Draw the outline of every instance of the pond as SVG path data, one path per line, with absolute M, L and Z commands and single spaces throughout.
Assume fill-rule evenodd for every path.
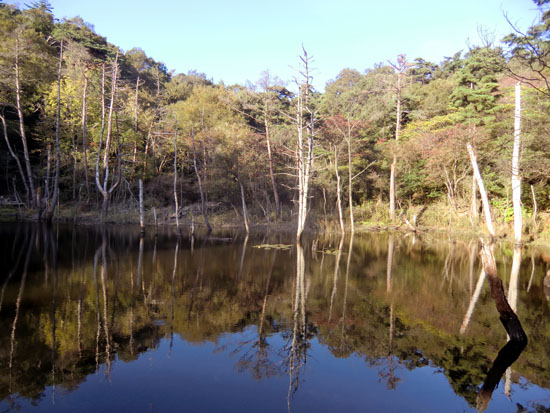
M 514 249 L 505 243 L 495 248 L 499 277 L 529 339 L 527 346 L 512 346 L 508 339 L 480 262 L 478 239 L 450 239 L 443 236 L 372 233 L 341 237 L 308 235 L 302 245 L 293 244 L 293 235 L 279 232 L 246 235 L 232 230 L 202 238 L 178 237 L 169 230 L 141 238 L 136 227 L 75 227 L 2 224 L 0 230 L 2 277 L 0 281 L 0 411 L 96 412 L 101 411 L 163 412 L 170 411 L 447 411 L 550 411 L 550 289 L 545 280 L 550 254 L 523 249 L 517 276 L 512 273 Z

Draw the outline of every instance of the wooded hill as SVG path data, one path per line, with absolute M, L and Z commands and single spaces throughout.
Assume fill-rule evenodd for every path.
M 550 103 L 550 1 L 534 0 L 541 11 L 540 21 L 523 34 L 510 26 L 511 34 L 498 43 L 487 41 L 466 51 L 453 51 L 439 64 L 400 55 L 366 70 L 345 69 L 319 93 L 309 73 L 310 56 L 303 50 L 296 84 L 287 84 L 266 70 L 254 84 L 238 85 L 213 84 L 204 73 L 174 73 L 137 47 L 126 52 L 109 42 L 80 18 L 56 21 L 47 0 L 21 8 L 0 3 L 0 119 L 2 123 L 0 192 L 2 203 L 19 205 L 19 214 L 51 221 L 58 213 L 76 217 L 101 208 L 103 219 L 111 219 L 118 212 L 137 214 L 138 180 L 143 179 L 146 211 L 159 210 L 159 218 L 174 221 L 176 207 L 182 219 L 214 211 L 249 216 L 256 222 L 292 221 L 304 226 L 306 213 L 311 213 L 310 224 L 365 222 L 386 225 L 415 217 L 428 223 L 477 225 L 479 209 L 473 201 L 472 170 L 465 144 L 472 143 L 498 223 L 505 224 L 512 216 L 511 166 L 514 116 L 514 85 L 521 80 L 521 171 L 524 221 L 527 232 L 545 231 L 535 217 L 550 207 L 549 107 Z

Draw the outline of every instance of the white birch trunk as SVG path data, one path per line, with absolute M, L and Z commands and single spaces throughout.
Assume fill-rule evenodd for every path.
M 534 187 L 531 183 L 530 187 L 533 201 L 533 208 L 532 215 L 533 225 L 536 225 L 536 221 L 537 209 L 538 207 L 535 193 L 534 188 Z
M 521 199 L 521 193 L 520 160 L 521 113 L 521 84 L 519 81 L 515 86 L 515 103 L 514 126 L 514 138 L 512 158 L 512 195 L 514 215 L 514 242 L 520 244 L 522 239 L 522 222 Z
M 478 167 L 476 155 L 475 154 L 473 148 L 470 143 L 467 143 L 467 148 L 470 158 L 472 165 L 473 170 L 477 183 L 482 201 L 486 221 L 486 225 L 490 233 L 493 238 L 495 237 L 495 231 L 493 225 L 489 202 L 488 198 L 480 172 Z
M 82 99 L 81 125 L 82 129 L 82 143 L 83 151 L 84 171 L 86 187 L 86 197 L 88 203 L 90 194 L 89 180 L 88 175 L 88 154 L 87 121 L 87 94 L 89 79 L 84 72 L 84 83 Z
M 177 232 L 179 237 L 180 232 L 179 223 L 179 206 L 177 192 L 177 118 L 175 122 L 174 141 L 174 172 L 173 189 L 175 205 L 175 216 Z
M 298 136 L 297 143 L 298 190 L 299 194 L 298 205 L 298 215 L 297 240 L 300 240 L 304 230 L 307 217 L 307 206 L 309 191 L 309 185 L 310 173 L 313 157 L 314 121 L 314 115 L 308 105 L 308 100 L 310 84 L 309 66 L 309 57 L 304 49 L 304 55 L 300 57 L 303 68 L 301 74 L 304 78 L 304 82 L 299 85 L 299 91 L 297 105 L 296 118 L 297 132 Z M 307 151 L 304 147 L 304 130 L 306 130 L 307 138 Z M 310 116 L 309 121 L 304 118 L 304 112 L 308 112 Z
M 477 191 L 476 180 L 475 175 L 472 175 L 472 192 L 471 209 L 472 219 L 474 223 L 476 222 L 478 217 L 477 196 Z
M 241 196 L 242 206 L 243 217 L 245 229 L 247 234 L 249 233 L 249 227 L 247 210 L 245 198 L 244 189 L 240 176 L 238 179 L 238 184 L 239 182 Z
M 19 131 L 22 143 L 24 156 L 24 161 L 26 169 L 28 183 L 33 206 L 37 210 L 40 208 L 38 196 L 33 177 L 28 146 L 27 142 L 27 138 L 25 133 L 24 118 L 21 101 L 21 83 L 20 76 L 19 55 L 20 51 L 19 38 L 16 39 L 15 62 L 14 66 L 15 76 L 16 108 L 17 109 L 19 124 Z
M 390 220 L 394 220 L 395 218 L 396 193 L 395 176 L 397 161 L 397 157 L 394 153 L 393 157 L 390 172 L 390 192 L 389 190 L 390 211 L 389 209 Z M 398 142 L 400 133 L 401 125 L 401 83 L 402 79 L 401 77 L 401 73 L 398 73 L 397 82 L 397 97 L 396 118 L 395 137 L 395 141 Z
M 337 196 L 337 204 L 339 216 L 339 222 L 342 234 L 345 232 L 345 227 L 343 217 L 342 205 L 341 198 L 341 181 L 340 176 L 338 170 L 338 151 L 335 145 L 334 152 L 334 160 L 335 158 L 334 164 L 336 179 L 337 186 L 336 190 Z
M 348 152 L 348 176 L 349 204 L 350 224 L 350 228 L 352 235 L 354 232 L 354 224 L 353 201 L 352 183 L 353 175 L 352 166 L 351 143 L 351 127 L 349 117 L 347 122 L 348 128 L 347 142 Z
M 139 193 L 139 205 L 140 225 L 140 232 L 143 233 L 145 232 L 144 210 L 143 195 L 143 183 L 142 179 L 138 179 Z
M 51 202 L 46 212 L 47 221 L 51 221 L 52 219 L 59 196 L 60 159 L 61 157 L 60 144 L 60 111 L 61 99 L 60 95 L 62 66 L 63 58 L 63 41 L 61 41 L 60 47 L 58 68 L 57 81 L 57 108 L 56 117 L 55 136 L 56 158 L 55 167 L 54 188 Z

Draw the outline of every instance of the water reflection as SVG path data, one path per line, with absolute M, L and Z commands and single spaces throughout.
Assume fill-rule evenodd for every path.
M 507 377 L 513 399 L 527 408 L 535 406 L 528 390 L 550 388 L 550 364 L 545 356 L 550 341 L 549 310 L 545 293 L 545 265 L 539 253 L 515 251 L 497 247 L 496 269 L 503 275 L 504 262 L 513 262 L 506 296 L 499 278 L 482 271 L 477 242 L 403 238 L 400 234 L 357 234 L 351 237 L 320 237 L 294 246 L 287 243 L 293 237 L 278 233 L 243 236 L 230 232 L 207 238 L 181 238 L 160 232 L 158 237 L 139 237 L 139 231 L 117 228 L 52 228 L 33 226 L 12 228 L 4 226 L 0 254 L 5 266 L 0 295 L 0 320 L 4 334 L 0 336 L 0 409 L 16 409 L 31 400 L 41 406 L 66 404 L 68 388 L 78 395 L 97 374 L 114 387 L 120 381 L 119 372 L 160 351 L 174 362 L 184 354 L 212 344 L 216 352 L 203 355 L 195 374 L 228 374 L 224 386 L 245 375 L 257 383 L 271 383 L 268 392 L 276 412 L 283 408 L 299 410 L 315 400 L 326 409 L 348 403 L 348 410 L 362 410 L 367 402 L 375 410 L 398 408 L 400 400 L 420 410 L 464 410 L 477 408 L 502 409 L 505 397 L 493 391 L 508 367 L 514 364 Z M 429 398 L 430 388 L 414 392 L 416 400 L 410 401 L 411 386 L 444 386 L 448 391 L 441 399 Z M 519 315 L 531 342 L 527 348 L 507 309 Z M 258 385 L 244 384 L 231 403 L 258 390 Z M 161 395 L 167 383 L 160 380 L 150 385 Z M 333 379 L 341 385 L 340 396 L 328 390 Z M 437 385 L 418 377 L 429 370 Z M 369 390 L 348 393 L 359 383 Z M 190 367 L 169 365 L 181 374 Z M 222 355 L 216 366 L 210 366 L 209 359 Z M 504 330 L 497 325 L 505 311 Z M 201 393 L 190 387 L 186 395 Z
M 511 396 L 511 371 L 510 366 L 515 362 L 526 346 L 528 341 L 527 336 L 516 313 L 517 309 L 517 301 L 519 274 L 522 253 L 521 246 L 515 246 L 509 288 L 507 297 L 505 296 L 502 282 L 498 275 L 493 249 L 493 245 L 488 245 L 482 242 L 482 252 L 483 271 L 487 276 L 490 284 L 491 294 L 500 317 L 500 320 L 508 334 L 508 342 L 499 352 L 484 382 L 478 395 L 477 405 L 478 411 L 485 411 L 489 404 L 493 392 L 506 370 L 505 394 Z

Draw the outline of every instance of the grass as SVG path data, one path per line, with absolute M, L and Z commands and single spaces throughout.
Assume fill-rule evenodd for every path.
M 404 222 L 405 217 L 411 224 L 417 215 L 417 229 L 427 231 L 445 231 L 451 233 L 467 235 L 476 235 L 487 234 L 484 222 L 484 216 L 479 216 L 476 222 L 471 219 L 468 200 L 458 200 L 456 210 L 452 210 L 447 202 L 443 201 L 432 202 L 427 206 L 413 204 L 403 205 L 395 211 L 398 216 L 394 221 L 389 219 L 388 205 L 379 201 L 370 201 L 353 208 L 357 230 L 408 230 L 409 228 Z M 71 203 L 62 205 L 60 210 L 56 211 L 56 219 L 63 222 L 83 224 L 96 224 L 101 222 L 100 210 L 94 205 Z M 550 213 L 543 212 L 538 214 L 536 225 L 532 222 L 530 214 L 526 213 L 524 217 L 524 241 L 543 244 L 550 242 Z M 105 222 L 124 224 L 139 224 L 139 213 L 135 203 L 112 204 Z M 243 227 L 243 220 L 240 212 L 233 209 L 222 209 L 209 213 L 208 217 L 212 227 Z M 310 228 L 323 233 L 335 233 L 340 232 L 338 216 L 328 216 L 312 211 L 308 219 Z M 499 238 L 513 240 L 513 222 L 506 213 L 497 208 L 492 209 L 495 229 Z M 0 221 L 7 222 L 36 219 L 34 212 L 12 206 L 0 206 Z M 173 206 L 156 208 L 158 224 L 171 226 L 175 225 Z M 253 213 L 249 218 L 252 227 L 268 227 L 265 216 Z M 294 224 L 294 216 L 287 220 L 271 223 L 269 227 L 290 229 Z M 146 205 L 145 220 L 147 225 L 154 224 L 153 205 Z M 192 216 L 188 213 L 180 217 L 180 226 L 190 226 Z M 194 212 L 194 224 L 200 227 L 204 225 L 202 214 Z M 349 217 L 345 217 L 346 230 L 349 230 Z

